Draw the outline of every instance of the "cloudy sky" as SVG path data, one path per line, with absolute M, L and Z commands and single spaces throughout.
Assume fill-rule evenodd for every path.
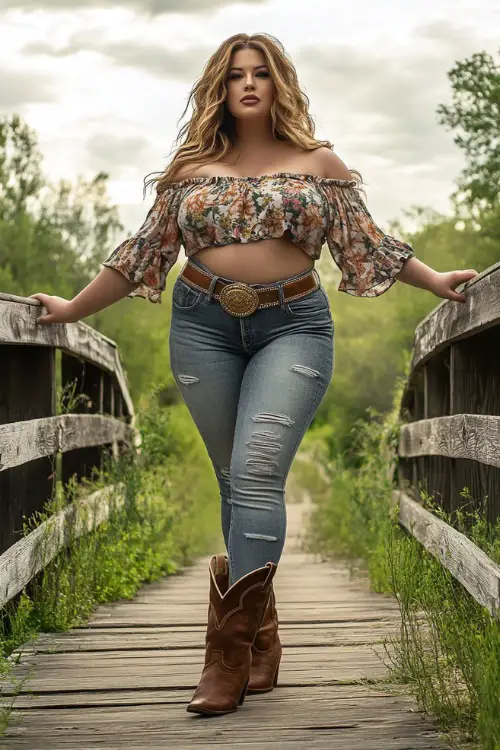
M 122 219 L 129 231 L 138 228 L 153 197 L 142 198 L 143 176 L 165 167 L 190 88 L 214 48 L 226 37 L 237 32 L 267 32 L 279 37 L 296 65 L 303 90 L 308 94 L 319 137 L 331 139 L 339 156 L 364 175 L 370 211 L 381 225 L 412 205 L 428 205 L 445 212 L 449 210 L 448 198 L 463 162 L 450 133 L 436 123 L 436 105 L 451 101 L 447 72 L 455 61 L 481 50 L 496 53 L 500 18 L 499 0 L 341 0 L 250 0 L 246 2 L 193 0 L 0 0 L 0 115 L 19 112 L 38 133 L 49 178 L 92 176 L 99 170 L 109 171 L 111 199 L 120 205 Z

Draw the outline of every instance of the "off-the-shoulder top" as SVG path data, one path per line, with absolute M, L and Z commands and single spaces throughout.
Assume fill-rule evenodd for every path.
M 140 229 L 131 237 L 120 244 L 102 264 L 120 271 L 128 280 L 140 284 L 128 296 L 142 296 L 153 302 L 160 302 L 167 274 L 176 261 L 182 243 L 187 257 L 208 246 L 221 246 L 237 242 L 244 244 L 272 238 L 281 238 L 288 230 L 291 240 L 311 258 L 319 259 L 325 241 L 342 275 L 338 290 L 355 296 L 374 297 L 388 291 L 405 260 L 415 254 L 408 244 L 385 234 L 375 223 L 368 211 L 355 182 L 306 174 L 282 172 L 257 177 L 222 176 L 189 178 L 168 184 L 157 196 Z

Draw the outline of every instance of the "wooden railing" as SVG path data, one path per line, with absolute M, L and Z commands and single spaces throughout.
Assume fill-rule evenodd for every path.
M 466 506 L 468 511 L 485 507 L 487 521 L 493 524 L 500 515 L 500 262 L 482 273 L 469 283 L 466 303 L 443 301 L 416 328 L 410 376 L 401 402 L 401 417 L 406 422 L 400 433 L 398 473 L 400 490 L 395 495 L 400 504 L 400 522 L 441 561 L 478 601 L 495 614 L 500 614 L 500 568 L 464 536 L 421 506 L 423 495 L 431 496 L 452 518 L 457 510 Z
M 102 468 L 105 454 L 118 455 L 121 451 L 138 447 L 138 439 L 134 424 L 134 410 L 116 344 L 84 323 L 41 325 L 36 323 L 42 308 L 37 300 L 0 293 L 0 607 L 15 596 L 57 553 L 67 542 L 70 531 L 77 536 L 103 522 L 109 514 L 109 491 L 97 492 L 77 505 L 73 504 L 21 540 L 23 516 L 29 518 L 52 498 L 58 479 L 64 487 L 73 476 L 79 480 Z

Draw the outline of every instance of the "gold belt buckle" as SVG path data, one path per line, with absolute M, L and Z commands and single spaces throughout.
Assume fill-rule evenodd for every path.
M 259 296 L 256 290 L 240 281 L 226 285 L 222 290 L 219 296 L 219 301 L 223 309 L 231 315 L 239 317 L 245 317 L 253 313 L 259 307 Z

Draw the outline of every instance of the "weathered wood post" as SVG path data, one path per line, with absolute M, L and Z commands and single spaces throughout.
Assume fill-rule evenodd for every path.
M 467 414 L 500 416 L 500 389 L 497 384 L 500 373 L 500 326 L 495 326 L 451 345 L 451 357 L 450 378 L 452 395 L 450 409 L 450 414 Z M 467 510 L 472 510 L 486 502 L 488 520 L 493 523 L 500 514 L 500 468 L 467 458 L 452 459 L 451 480 L 451 511 L 463 507 L 467 501 L 459 495 L 466 486 L 475 502 L 473 507 L 469 506 Z M 472 433 L 467 436 L 470 443 L 474 443 L 480 455 L 482 445 L 486 451 L 489 437 L 483 433 Z
M 437 306 L 418 326 L 415 333 L 411 371 L 401 406 L 401 418 L 408 423 L 402 428 L 399 453 L 403 466 L 398 479 L 412 482 L 412 495 L 417 496 L 417 483 L 440 503 L 446 512 L 455 513 L 460 509 L 470 512 L 487 503 L 487 520 L 493 523 L 500 515 L 500 391 L 498 384 L 500 369 L 500 262 L 476 276 L 469 285 L 465 303 L 446 301 Z M 421 370 L 424 374 L 424 413 L 419 417 L 418 377 Z M 460 494 L 466 487 L 473 502 Z
M 0 425 L 15 422 L 53 416 L 55 412 L 55 350 L 49 347 L 28 345 L 0 344 Z M 0 535 L 0 554 L 20 538 L 22 534 L 23 516 L 30 517 L 37 511 L 42 510 L 47 500 L 51 499 L 55 485 L 55 455 L 51 454 L 2 471 L 2 460 L 0 454 L 0 506 L 1 512 Z
M 425 374 L 425 398 L 426 408 L 423 417 L 425 419 L 446 416 L 450 413 L 450 350 L 446 348 L 434 357 L 430 359 L 423 365 Z M 422 462 L 422 475 L 425 479 L 426 492 L 447 512 L 450 508 L 451 458 L 437 455 L 426 455 L 415 460 Z
M 74 403 L 69 405 L 69 413 L 89 414 L 94 413 L 103 413 L 101 410 L 104 403 L 102 391 L 103 375 L 101 370 L 91 363 L 63 352 L 61 365 L 62 385 L 63 389 L 75 386 Z M 64 485 L 74 476 L 79 480 L 84 477 L 90 478 L 95 469 L 100 470 L 101 466 L 101 446 L 93 446 L 67 451 L 62 455 L 62 481 Z

